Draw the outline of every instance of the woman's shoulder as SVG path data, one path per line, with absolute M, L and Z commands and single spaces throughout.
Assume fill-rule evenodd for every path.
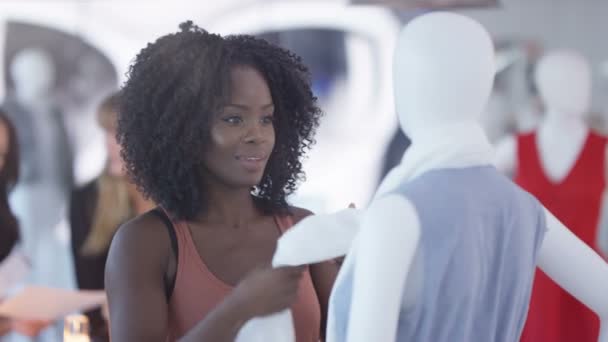
M 159 216 L 154 211 L 155 209 L 138 216 L 124 223 L 117 231 L 112 241 L 110 251 L 110 258 L 121 260 L 129 259 L 135 262 L 138 260 L 143 261 L 145 260 L 152 261 L 156 260 L 161 261 L 165 260 L 170 249 L 170 238 L 165 224 Z
M 307 209 L 299 207 L 293 206 L 288 206 L 288 211 L 294 223 L 295 224 L 306 217 L 314 214 L 313 212 Z

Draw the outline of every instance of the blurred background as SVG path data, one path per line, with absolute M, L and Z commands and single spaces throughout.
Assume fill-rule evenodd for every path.
M 490 139 L 495 142 L 508 135 L 534 129 L 542 118 L 543 108 L 532 80 L 535 63 L 544 52 L 558 48 L 575 49 L 590 61 L 593 79 L 591 109 L 585 120 L 600 133 L 608 129 L 605 113 L 608 108 L 608 44 L 605 37 L 608 30 L 608 1 L 602 0 L 354 0 L 350 1 L 304 0 L 0 0 L 0 101 L 20 132 L 19 141 L 24 151 L 21 181 L 11 196 L 11 204 L 21 223 L 24 247 L 30 254 L 58 253 L 63 247 L 66 258 L 49 258 L 48 274 L 40 273 L 38 282 L 61 287 L 74 287 L 75 281 L 70 265 L 68 204 L 70 191 L 96 179 L 104 169 L 107 156 L 102 128 L 97 123 L 96 114 L 100 101 L 123 84 L 130 63 L 140 49 L 160 36 L 178 30 L 178 24 L 188 19 L 211 32 L 255 34 L 288 48 L 301 56 L 312 72 L 314 90 L 326 114 L 317 135 L 317 143 L 304 164 L 307 178 L 290 201 L 318 213 L 336 211 L 353 202 L 361 208 L 367 204 L 383 176 L 399 162 L 410 141 L 398 129 L 393 103 L 391 72 L 393 46 L 400 27 L 419 14 L 438 9 L 445 9 L 466 14 L 480 21 L 490 32 L 495 42 L 498 67 L 495 86 L 482 119 Z M 34 243 L 43 229 L 48 229 L 56 246 L 47 250 Z
M 101 98 L 121 84 L 131 60 L 145 44 L 166 33 L 175 31 L 179 22 L 189 19 L 208 30 L 220 33 L 254 33 L 299 53 L 311 69 L 316 93 L 326 113 L 318 137 L 318 143 L 306 164 L 308 177 L 294 200 L 321 212 L 336 210 L 352 202 L 363 206 L 390 165 L 402 156 L 398 151 L 408 140 L 396 134 L 390 80 L 390 63 L 394 38 L 401 25 L 420 13 L 435 9 L 447 9 L 462 12 L 480 21 L 494 36 L 500 66 L 494 91 L 483 120 L 493 141 L 513 131 L 533 128 L 542 112 L 531 77 L 535 61 L 548 48 L 575 48 L 589 59 L 593 67 L 593 103 L 589 120 L 600 129 L 605 128 L 603 112 L 607 106 L 608 48 L 602 37 L 607 25 L 608 3 L 601 0 L 574 1 L 570 0 L 446 0 L 442 1 L 374 0 L 335 1 L 329 0 L 226 0 L 222 1 L 100 0 L 2 0 L 0 4 L 0 35 L 3 82 L 0 86 L 0 97 L 7 101 L 14 97 L 16 80 L 11 76 L 11 64 L 23 49 L 42 49 L 48 56 L 54 70 L 51 102 L 64 117 L 72 155 L 75 184 L 84 184 L 97 176 L 104 167 L 105 154 L 102 134 L 94 119 L 95 110 Z M 18 82 L 30 82 L 27 78 L 40 76 L 34 72 Z M 338 155 L 341 161 L 337 164 L 332 162 Z

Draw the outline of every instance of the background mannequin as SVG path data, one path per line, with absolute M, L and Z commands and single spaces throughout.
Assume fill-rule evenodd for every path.
M 32 273 L 29 282 L 35 284 L 66 288 L 72 288 L 74 283 L 66 220 L 66 207 L 72 179 L 71 151 L 62 116 L 54 107 L 51 95 L 55 77 L 53 63 L 49 56 L 43 51 L 35 49 L 22 50 L 15 56 L 10 65 L 10 73 L 14 86 L 14 93 L 6 99 L 5 109 L 15 125 L 19 139 L 21 162 L 20 179 L 10 199 L 20 223 L 22 237 L 23 249 L 32 262 Z M 57 330 L 44 332 L 42 339 L 55 341 L 60 335 L 61 329 L 58 325 Z
M 546 108 L 544 118 L 538 129 L 538 146 L 547 176 L 554 182 L 562 181 L 567 175 L 578 158 L 587 137 L 589 130 L 584 118 L 589 108 L 590 101 L 591 81 L 590 68 L 586 60 L 578 53 L 571 51 L 554 51 L 546 56 L 540 61 L 536 72 L 535 81 Z M 498 143 L 496 154 L 496 167 L 502 171 L 512 173 L 517 169 L 517 141 L 515 136 L 509 136 Z
M 465 341 L 478 340 L 511 341 L 517 338 L 522 329 L 536 262 L 552 278 L 604 318 L 608 318 L 608 295 L 604 284 L 608 283 L 608 265 L 529 195 L 504 178 L 492 166 L 493 152 L 477 120 L 489 95 L 494 72 L 492 43 L 487 33 L 477 22 L 456 14 L 434 13 L 414 19 L 402 32 L 397 47 L 394 75 L 397 107 L 402 128 L 413 142 L 402 163 L 387 176 L 370 207 L 353 215 L 356 210 L 307 218 L 281 239 L 277 252 L 291 255 L 290 264 L 305 263 L 335 256 L 352 235 L 320 245 L 300 247 L 302 242 L 331 230 L 346 232 L 345 223 L 358 216 L 360 229 L 347 256 L 333 291 L 329 314 L 328 341 L 390 341 L 409 339 L 419 341 Z M 453 177 L 470 177 L 468 183 L 452 182 Z
M 511 136 L 500 142 L 497 148 L 496 165 L 502 172 L 514 174 L 515 182 L 535 196 L 586 244 L 597 249 L 597 229 L 601 203 L 605 187 L 606 171 L 606 139 L 588 128 L 585 118 L 590 106 L 591 78 L 590 66 L 583 56 L 574 51 L 552 51 L 542 58 L 536 71 L 535 82 L 547 110 L 538 130 L 515 137 Z M 599 326 L 596 316 L 566 292 L 562 290 L 542 272 L 538 272 L 535 281 L 530 310 L 522 341 L 597 341 Z

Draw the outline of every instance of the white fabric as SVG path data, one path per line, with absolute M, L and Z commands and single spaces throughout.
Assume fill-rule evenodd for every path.
M 401 163 L 393 169 L 389 173 L 382 182 L 376 193 L 375 199 L 393 190 L 405 181 L 409 181 L 421 174 L 434 169 L 449 168 L 461 168 L 492 164 L 494 157 L 494 149 L 484 132 L 480 124 L 473 122 L 468 123 L 458 123 L 440 126 L 427 130 L 421 134 L 417 134 L 411 145 L 405 153 Z
M 278 242 L 273 261 L 273 267 L 312 264 L 336 258 L 347 253 L 358 230 L 358 211 L 353 209 L 346 209 L 333 214 L 315 215 L 309 216 L 301 221 L 294 227 L 285 232 Z M 255 318 L 247 322 L 238 333 L 236 342 L 295 342 L 295 337 L 291 310 L 287 310 L 270 316 Z

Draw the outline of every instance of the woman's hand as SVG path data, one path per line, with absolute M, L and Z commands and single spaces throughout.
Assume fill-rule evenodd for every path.
M 13 319 L 6 317 L 0 317 L 0 336 L 4 336 L 10 332 L 14 332 L 30 337 L 34 337 L 38 335 L 41 331 L 47 327 L 52 323 L 51 321 L 35 320 L 25 320 Z
M 295 267 L 285 267 L 256 269 L 246 276 L 238 285 L 235 289 L 233 299 L 237 301 L 241 308 L 246 314 L 248 318 L 270 315 L 288 308 L 292 305 L 297 296 L 298 287 L 302 274 L 305 269 L 304 265 Z
M 43 330 L 53 323 L 52 321 L 38 320 L 12 320 L 12 330 L 20 334 L 31 337 L 35 337 Z

